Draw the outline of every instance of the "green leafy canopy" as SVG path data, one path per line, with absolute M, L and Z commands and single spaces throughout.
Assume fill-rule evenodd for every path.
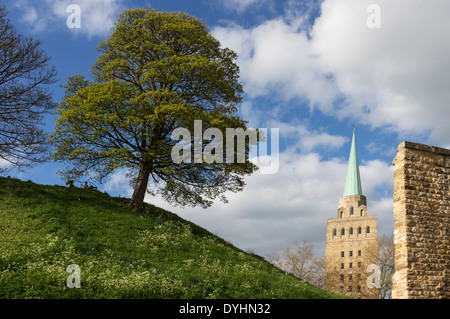
M 175 204 L 208 207 L 216 197 L 226 201 L 224 191 L 241 191 L 244 185 L 243 176 L 255 172 L 256 166 L 248 162 L 242 164 L 172 163 L 171 150 L 176 143 L 171 138 L 171 133 L 175 128 L 183 127 L 193 131 L 194 120 L 202 120 L 203 128 L 215 127 L 224 132 L 226 128 L 246 128 L 246 122 L 237 116 L 237 105 L 241 102 L 243 90 L 239 80 L 239 69 L 235 62 L 237 55 L 231 50 L 221 47 L 220 43 L 210 34 L 204 22 L 185 13 L 166 13 L 147 8 L 127 10 L 120 14 L 112 34 L 98 45 L 99 56 L 91 71 L 94 79 L 91 83 L 83 75 L 76 75 L 69 78 L 65 86 L 66 92 L 57 112 L 59 116 L 51 141 L 55 147 L 54 160 L 67 161 L 72 165 L 63 172 L 65 177 L 77 178 L 88 175 L 102 181 L 118 168 L 127 168 L 134 190 L 132 205 L 141 206 L 149 178 L 156 184 L 164 199 Z

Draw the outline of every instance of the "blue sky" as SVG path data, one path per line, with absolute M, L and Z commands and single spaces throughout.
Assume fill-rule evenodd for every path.
M 52 86 L 54 101 L 59 102 L 63 95 L 62 85 L 68 77 L 79 73 L 87 75 L 97 56 L 96 45 L 107 37 L 117 14 L 126 9 L 149 6 L 160 11 L 183 11 L 205 20 L 213 35 L 224 45 L 237 52 L 245 94 L 239 113 L 255 128 L 280 128 L 280 164 L 278 172 L 270 175 L 256 174 L 247 179 L 248 186 L 240 194 L 229 194 L 229 204 L 217 203 L 208 209 L 171 207 L 159 198 L 147 197 L 147 201 L 168 209 L 206 228 L 245 250 L 252 250 L 261 255 L 281 250 L 305 239 L 315 244 L 317 256 L 324 254 L 326 219 L 336 217 L 338 201 L 343 192 L 353 124 L 357 130 L 357 143 L 363 191 L 368 201 L 368 213 L 378 215 L 379 233 L 391 234 L 393 230 L 392 205 L 393 178 L 392 163 L 398 144 L 405 140 L 450 148 L 449 76 L 450 72 L 450 23 L 446 16 L 450 9 L 450 2 L 443 0 L 422 1 L 376 0 L 326 0 L 318 1 L 284 0 L 201 0 L 191 1 L 59 0 L 30 1 L 26 0 L 5 0 L 8 16 L 19 32 L 44 40 L 43 47 L 58 71 L 58 82 Z M 10 171 L 11 176 L 44 184 L 64 184 L 56 172 L 60 168 L 55 163 L 48 163 L 22 172 Z M 101 190 L 115 196 L 130 196 L 131 191 L 123 172 L 117 172 L 106 185 L 99 185 Z M 79 4 L 81 11 L 81 29 L 71 29 L 66 26 L 67 6 L 72 3 Z M 47 116 L 44 129 L 52 132 L 55 117 Z M 368 10 L 373 3 L 381 11 Z M 374 20 L 379 27 L 369 27 Z

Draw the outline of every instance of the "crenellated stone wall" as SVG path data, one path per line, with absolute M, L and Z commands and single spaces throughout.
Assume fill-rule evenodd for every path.
M 393 278 L 392 297 L 405 299 L 422 298 L 445 298 L 450 299 L 450 210 L 450 150 L 411 142 L 402 142 L 398 147 L 396 156 L 393 162 L 394 168 L 394 217 L 395 221 L 394 234 L 396 271 Z

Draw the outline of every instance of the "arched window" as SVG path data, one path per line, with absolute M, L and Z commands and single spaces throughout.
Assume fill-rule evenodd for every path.
M 354 208 L 352 207 L 350 207 L 350 216 L 353 216 L 354 214 Z
M 342 236 L 345 235 L 345 230 L 343 227 L 341 230 L 341 234 Z
M 341 211 L 340 214 L 340 218 L 343 218 L 343 211 Z
M 360 227 L 358 227 L 358 234 L 361 234 L 362 232 L 362 228 Z
M 367 234 L 370 233 L 370 226 L 367 226 L 366 228 L 366 232 Z
M 365 210 L 361 209 L 360 214 L 360 216 L 363 216 L 363 211 Z

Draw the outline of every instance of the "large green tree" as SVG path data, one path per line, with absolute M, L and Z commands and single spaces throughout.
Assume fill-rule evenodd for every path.
M 93 75 L 92 83 L 81 75 L 72 76 L 65 85 L 66 93 L 57 112 L 60 116 L 57 121 L 52 140 L 56 148 L 55 159 L 72 163 L 65 171 L 65 177 L 80 177 L 88 174 L 101 182 L 118 168 L 127 168 L 134 190 L 130 205 L 135 208 L 141 207 L 146 193 L 149 189 L 149 179 L 165 200 L 175 204 L 208 207 L 216 197 L 226 202 L 225 191 L 241 191 L 245 185 L 243 177 L 254 172 L 257 167 L 248 161 L 244 163 L 212 161 L 199 158 L 179 163 L 173 160 L 172 151 L 179 142 L 171 136 L 176 128 L 185 128 L 194 134 L 194 120 L 202 120 L 202 130 L 213 127 L 225 133 L 227 128 L 246 128 L 246 122 L 237 116 L 237 105 L 241 102 L 242 87 L 238 81 L 239 69 L 234 61 L 237 57 L 233 51 L 221 47 L 219 42 L 210 34 L 204 22 L 185 13 L 166 13 L 147 8 L 127 10 L 120 14 L 111 35 L 98 46 L 99 56 L 91 71 Z M 225 154 L 225 148 L 217 148 L 214 155 L 220 157 Z M 188 138 L 193 145 L 200 141 L 192 136 Z M 248 154 L 250 141 L 246 140 L 245 154 Z M 212 141 L 221 141 L 216 134 L 210 137 Z M 200 140 L 203 150 L 209 142 Z M 235 152 L 234 159 L 240 155 Z

